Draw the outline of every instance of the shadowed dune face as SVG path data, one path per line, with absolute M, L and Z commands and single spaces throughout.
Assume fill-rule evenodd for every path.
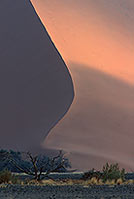
M 1 120 L 0 131 L 1 136 L 0 141 L 0 147 L 6 148 L 24 150 L 34 150 L 39 147 L 44 138 L 52 127 L 60 120 L 68 109 L 73 99 L 73 86 L 71 77 L 61 57 L 51 41 L 47 33 L 31 4 L 30 1 L 20 0 L 2 0 L 0 3 L 0 122 Z
M 37 12 L 48 31 L 55 44 L 62 55 L 68 66 L 72 76 L 75 87 L 75 99 L 71 108 L 64 118 L 50 133 L 44 143 L 44 146 L 51 148 L 61 148 L 71 152 L 72 162 L 77 168 L 84 169 L 91 167 L 100 168 L 105 161 L 117 161 L 128 169 L 134 167 L 133 154 L 133 139 L 134 137 L 133 132 L 134 126 L 133 122 L 134 114 L 134 92 L 133 88 L 134 78 L 134 36 L 134 0 L 109 0 L 111 1 L 103 0 L 77 0 L 59 0 L 55 1 L 43 0 L 31 0 Z

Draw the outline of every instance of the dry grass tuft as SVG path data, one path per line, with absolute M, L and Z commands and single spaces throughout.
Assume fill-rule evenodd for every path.
M 116 182 L 118 185 L 123 184 L 123 180 L 120 178 L 119 179 L 118 178 Z
M 124 184 L 134 184 L 134 180 L 132 179 L 130 179 L 126 181 L 125 180 Z

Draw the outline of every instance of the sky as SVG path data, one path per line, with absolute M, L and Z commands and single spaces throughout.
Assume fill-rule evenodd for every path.
M 89 160 L 93 167 L 99 168 L 107 161 L 119 162 L 123 166 L 129 170 L 134 168 L 133 154 L 134 138 L 133 132 L 134 126 L 133 117 L 134 119 L 134 36 L 134 0 L 76 0 L 51 0 L 31 0 L 36 11 L 47 30 L 51 38 L 67 65 L 72 77 L 75 90 L 75 97 L 72 105 L 65 117 L 51 130 L 47 138 L 43 144 L 44 147 L 52 148 L 63 149 L 69 152 L 74 166 L 79 166 L 80 169 L 85 169 L 89 167 Z

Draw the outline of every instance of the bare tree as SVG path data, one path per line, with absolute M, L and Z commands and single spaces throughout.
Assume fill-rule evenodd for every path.
M 64 168 L 65 170 L 68 167 L 72 168 L 71 167 L 71 165 L 68 160 L 65 156 L 65 154 L 60 150 L 58 155 L 54 157 L 50 158 L 50 157 L 46 160 L 45 156 L 42 156 L 42 157 L 38 155 L 35 156 L 29 152 L 23 152 L 26 156 L 30 162 L 31 164 L 31 168 L 20 165 L 17 161 L 13 159 L 12 155 L 8 152 L 5 154 L 6 156 L 9 160 L 19 171 L 29 175 L 33 176 L 35 180 L 41 180 L 41 177 L 48 177 L 48 175 L 52 172 L 58 172 L 59 170 Z M 44 170 L 47 173 L 43 174 Z

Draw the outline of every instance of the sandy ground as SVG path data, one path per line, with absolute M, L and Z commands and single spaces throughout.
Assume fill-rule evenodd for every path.
M 110 185 L 101 185 L 103 186 L 97 185 L 91 185 L 87 186 L 77 185 L 60 185 L 62 186 L 54 185 L 9 185 L 1 184 L 0 187 L 0 199 L 134 199 L 134 184 L 120 185 L 108 186 Z M 56 180 L 57 179 L 75 179 L 79 180 L 82 176 L 82 172 L 74 172 L 74 174 L 68 173 L 62 174 L 64 173 L 58 174 L 50 174 L 51 177 Z M 125 177 L 127 179 L 134 179 L 134 173 L 127 173 Z M 27 175 L 21 174 L 19 174 L 19 178 L 23 180 L 27 179 Z
M 8 186 L 0 188 L 0 198 L 3 199 L 52 199 L 101 199 L 133 199 L 134 197 L 134 185 L 126 185 L 106 186 L 108 185 L 102 186 L 91 186 L 87 187 L 77 186 L 36 186 L 8 185 Z

